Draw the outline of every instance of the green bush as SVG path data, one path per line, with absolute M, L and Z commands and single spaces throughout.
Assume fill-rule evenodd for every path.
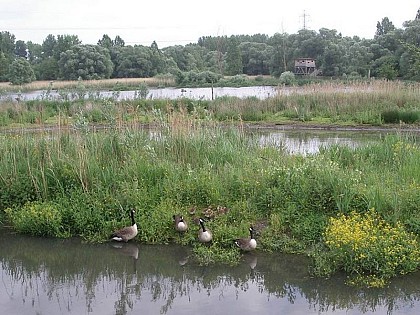
M 397 123 L 401 122 L 406 123 L 414 123 L 419 121 L 420 119 L 420 112 L 415 110 L 407 110 L 403 111 L 397 110 L 389 110 L 382 112 L 382 118 L 384 123 Z
M 287 72 L 283 72 L 280 76 L 280 83 L 281 83 L 285 85 L 294 85 L 292 84 L 296 83 L 295 74 L 290 71 L 285 71 Z
M 60 208 L 57 204 L 45 202 L 34 202 L 25 204 L 23 207 L 17 208 L 7 208 L 5 212 L 8 218 L 16 230 L 22 233 L 26 233 L 39 236 L 62 237 L 69 237 L 70 235 L 63 227 L 62 216 Z
M 18 58 L 13 61 L 10 66 L 9 71 L 9 80 L 12 84 L 16 85 L 20 85 L 25 83 L 29 83 L 35 80 L 35 74 L 30 63 L 25 59 L 23 58 Z

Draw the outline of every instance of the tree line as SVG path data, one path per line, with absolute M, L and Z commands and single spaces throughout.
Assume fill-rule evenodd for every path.
M 215 82 L 224 76 L 249 75 L 270 75 L 277 77 L 288 71 L 294 72 L 294 59 L 299 58 L 312 58 L 316 60 L 317 67 L 324 76 L 341 77 L 366 77 L 371 76 L 389 79 L 399 78 L 420 81 L 420 8 L 414 19 L 404 22 L 402 28 L 398 28 L 386 17 L 377 22 L 376 31 L 373 39 L 365 39 L 357 36 L 345 37 L 335 29 L 322 28 L 318 31 L 303 29 L 294 34 L 280 33 L 269 36 L 264 34 L 221 36 L 204 36 L 199 38 L 197 43 L 170 46 L 162 49 L 154 41 L 150 46 L 136 45 L 127 45 L 119 35 L 112 39 L 106 33 L 95 45 L 83 44 L 77 35 L 48 35 L 41 44 L 16 40 L 15 36 L 7 31 L 0 32 L 0 81 L 9 81 L 16 85 L 37 80 L 82 80 L 116 78 L 149 77 L 168 74 L 175 77 L 178 83 L 193 83 L 197 84 Z

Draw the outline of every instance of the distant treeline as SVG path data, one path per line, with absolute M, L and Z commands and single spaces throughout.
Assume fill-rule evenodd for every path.
M 0 32 L 0 81 L 10 81 L 15 84 L 30 82 L 34 80 L 61 80 L 152 77 L 159 75 L 171 75 L 180 83 L 213 83 L 224 76 L 247 75 L 271 75 L 277 77 L 283 72 L 294 71 L 294 59 L 299 58 L 314 58 L 317 66 L 324 76 L 345 77 L 366 77 L 371 76 L 389 79 L 401 78 L 420 81 L 420 8 L 413 20 L 406 21 L 401 28 L 396 28 L 387 16 L 377 23 L 377 28 L 373 39 L 364 39 L 356 36 L 344 37 L 336 30 L 322 28 L 318 31 L 304 29 L 295 34 L 279 33 L 269 36 L 264 34 L 221 36 L 204 36 L 199 38 L 197 43 L 170 46 L 162 49 L 154 42 L 149 46 L 137 45 L 125 45 L 125 41 L 118 35 L 112 40 L 106 33 L 95 45 L 83 44 L 77 35 L 48 35 L 41 44 L 16 40 L 14 35 L 7 31 Z

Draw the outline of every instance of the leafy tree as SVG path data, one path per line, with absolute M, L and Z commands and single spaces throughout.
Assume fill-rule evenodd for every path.
M 373 54 L 369 51 L 369 47 L 363 45 L 363 43 L 359 41 L 355 42 L 354 40 L 349 40 L 345 43 L 344 48 L 345 54 L 341 61 L 343 69 L 343 73 L 349 74 L 356 73 L 362 76 L 368 76 L 368 71 L 370 67 L 370 63 Z
M 2 31 L 4 32 L 0 32 L 0 52 L 3 52 L 6 58 L 11 58 L 12 60 L 14 56 L 15 42 L 15 36 L 7 31 Z
M 173 60 L 176 64 L 178 69 L 182 71 L 189 71 L 193 70 L 196 71 L 197 69 L 197 62 L 190 50 L 186 47 L 184 47 L 180 45 L 177 45 L 173 46 L 167 47 L 163 49 L 163 53 L 168 57 L 166 58 L 172 58 Z
M 154 75 L 153 66 L 151 59 L 152 53 L 150 47 L 140 46 L 127 46 L 122 48 L 121 49 L 119 54 L 117 57 L 115 67 L 116 67 L 115 72 L 116 77 L 126 78 L 137 77 L 150 77 Z
M 110 50 L 113 46 L 113 42 L 111 38 L 106 34 L 104 34 L 102 38 L 102 39 L 99 40 L 97 44 L 100 46 L 104 47 Z
M 150 58 L 152 65 L 152 71 L 151 75 L 153 76 L 157 74 L 161 74 L 166 72 L 166 58 L 160 49 L 155 41 L 153 41 L 150 47 L 150 51 L 151 55 Z
M 29 83 L 35 80 L 35 75 L 33 70 L 30 64 L 26 59 L 22 58 L 16 58 L 11 64 L 9 70 L 9 81 L 13 84 L 17 85 L 27 83 Z
M 117 35 L 114 40 L 113 42 L 113 46 L 118 47 L 123 47 L 125 46 L 125 42 L 121 37 Z
M 253 75 L 264 75 L 269 74 L 271 56 L 273 52 L 273 48 L 265 43 L 260 43 L 246 42 L 239 45 L 241 51 L 244 71 L 243 69 L 244 74 Z
M 80 45 L 81 43 L 77 35 L 58 35 L 56 44 L 54 47 L 54 58 L 58 61 L 61 57 L 61 53 L 71 49 L 71 47 L 76 45 Z
M 52 57 L 57 54 L 53 53 L 56 51 L 57 41 L 54 35 L 50 34 L 45 38 L 45 39 L 42 44 L 42 50 L 44 59 L 45 58 Z
M 242 74 L 243 70 L 241 52 L 239 48 L 239 44 L 236 38 L 237 37 L 231 36 L 228 42 L 227 52 L 226 57 L 226 70 L 228 75 L 233 75 Z
M 345 55 L 345 51 L 341 45 L 333 43 L 330 43 L 326 48 L 324 53 L 321 55 L 320 62 L 320 67 L 324 75 L 331 76 L 339 76 L 343 74 L 343 56 Z
M 5 82 L 3 81 L 8 81 L 8 71 L 10 63 L 8 58 L 6 58 L 5 54 L 2 52 L 0 52 L 0 81 Z
M 384 17 L 381 22 L 377 21 L 376 31 L 375 35 L 378 36 L 384 35 L 389 33 L 390 32 L 395 30 L 395 27 L 388 17 Z
M 59 68 L 57 60 L 56 61 L 54 57 L 49 57 L 47 58 L 41 59 L 41 60 L 35 63 L 34 62 L 33 68 L 36 75 L 37 79 L 42 80 L 55 80 L 58 78 Z
M 77 45 L 62 53 L 59 62 L 59 68 L 60 78 L 67 80 L 76 80 L 80 78 L 84 80 L 97 79 L 103 79 L 110 78 L 113 68 L 109 53 L 107 49 L 97 45 Z
M 283 33 L 283 34 L 277 33 L 270 39 L 269 43 L 273 48 L 273 52 L 271 60 L 270 71 L 271 74 L 277 77 L 279 77 L 282 73 L 293 69 L 288 69 L 288 65 L 293 65 L 290 46 L 289 42 L 289 38 L 288 34 Z
M 39 44 L 34 43 L 30 41 L 28 41 L 26 45 L 27 45 L 28 53 L 28 60 L 31 62 L 36 62 L 41 59 L 43 58 L 42 50 L 42 46 Z
M 403 54 L 401 55 L 399 65 L 400 63 L 400 71 L 404 78 L 416 80 L 420 81 L 420 47 L 410 44 L 403 44 L 407 48 Z
M 19 40 L 15 42 L 15 46 L 14 53 L 16 57 L 25 58 L 29 57 L 28 56 L 28 48 L 25 42 L 21 40 Z
M 374 62 L 373 70 L 373 74 L 378 77 L 383 78 L 390 80 L 391 80 L 395 79 L 398 75 L 398 63 L 394 56 L 392 55 L 387 55 L 389 56 L 384 56 L 378 59 Z

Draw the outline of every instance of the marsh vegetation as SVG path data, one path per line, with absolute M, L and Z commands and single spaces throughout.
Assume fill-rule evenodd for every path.
M 420 231 L 420 151 L 415 137 L 407 133 L 384 137 L 382 141 L 357 148 L 334 146 L 309 156 L 290 155 L 280 146 L 261 146 L 257 138 L 245 132 L 244 121 L 283 121 L 385 124 L 380 113 L 393 109 L 404 112 L 418 110 L 419 87 L 383 82 L 378 86 L 368 86 L 373 90 L 338 91 L 312 87 L 313 92 L 276 96 L 267 100 L 227 98 L 210 101 L 137 99 L 132 101 L 116 102 L 111 99 L 85 99 L 61 101 L 40 100 L 2 106 L 3 122 L 13 118 L 7 123 L 28 125 L 25 117 L 35 115 L 34 121 L 43 127 L 48 123 L 57 127 L 54 131 L 4 133 L 0 135 L 0 205 L 2 221 L 12 225 L 19 232 L 52 237 L 78 236 L 89 242 L 103 242 L 116 228 L 129 222 L 128 209 L 135 208 L 139 232 L 135 241 L 151 244 L 177 243 L 192 247 L 195 259 L 202 264 L 217 262 L 236 265 L 241 254 L 232 240 L 247 235 L 250 223 L 255 227 L 258 244 L 257 250 L 304 254 L 313 259 L 312 273 L 321 276 L 328 276 L 342 269 L 349 273 L 349 283 L 383 287 L 392 277 L 417 270 L 420 262 L 418 238 Z M 197 243 L 197 217 L 206 217 L 206 225 L 213 233 L 213 242 L 208 246 Z M 181 213 L 189 222 L 190 230 L 182 237 L 173 229 L 172 216 Z M 92 123 L 108 126 L 99 132 L 91 128 Z

